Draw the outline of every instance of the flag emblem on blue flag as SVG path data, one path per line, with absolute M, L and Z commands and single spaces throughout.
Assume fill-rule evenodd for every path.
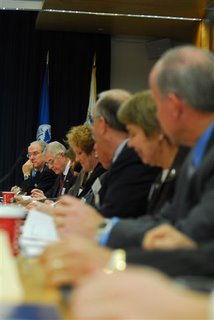
M 48 65 L 48 54 L 47 56 L 47 60 L 44 77 L 42 87 L 39 110 L 39 123 L 36 138 L 37 140 L 42 141 L 40 140 L 47 142 L 47 143 L 51 141 L 51 128 L 49 114 L 49 89 L 48 82 L 49 84 Z

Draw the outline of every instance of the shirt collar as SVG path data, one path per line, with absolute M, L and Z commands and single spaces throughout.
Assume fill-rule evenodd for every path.
M 193 149 L 192 154 L 193 160 L 193 164 L 196 168 L 197 167 L 199 166 L 201 162 L 206 148 L 209 140 L 213 132 L 214 128 L 214 123 L 212 123 L 203 134 L 200 138 L 197 143 Z
M 63 173 L 64 176 L 67 176 L 68 172 L 70 168 L 71 161 L 69 160 L 67 163 Z
M 117 148 L 114 154 L 112 161 L 113 164 L 117 159 L 122 151 L 124 147 L 127 143 L 128 141 L 128 139 L 125 139 Z

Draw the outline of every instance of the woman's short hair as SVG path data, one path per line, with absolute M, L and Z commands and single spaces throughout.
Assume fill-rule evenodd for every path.
M 67 142 L 70 147 L 72 148 L 73 145 L 75 145 L 87 154 L 89 154 L 93 151 L 94 143 L 95 143 L 93 138 L 92 129 L 90 125 L 86 123 L 85 123 L 82 125 L 76 126 L 71 128 L 66 135 Z
M 134 124 L 140 126 L 148 137 L 156 134 L 157 133 L 161 132 L 161 128 L 157 116 L 157 111 L 155 103 L 151 95 L 150 89 L 145 91 L 139 92 L 133 95 L 126 101 L 122 105 L 118 112 L 118 116 L 120 121 L 126 125 L 130 124 Z

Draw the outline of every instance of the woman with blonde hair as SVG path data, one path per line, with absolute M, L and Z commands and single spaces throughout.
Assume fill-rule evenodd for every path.
M 70 146 L 75 153 L 76 159 L 81 165 L 82 169 L 73 187 L 69 190 L 69 194 L 75 196 L 79 198 L 87 198 L 86 195 L 90 193 L 91 187 L 95 181 L 101 174 L 105 172 L 105 170 L 100 163 L 96 152 L 94 148 L 95 143 L 93 138 L 92 129 L 90 125 L 86 123 L 82 125 L 72 127 L 69 131 L 66 136 L 68 145 Z
M 175 190 L 175 184 L 178 172 L 189 149 L 187 148 L 180 148 L 165 135 L 161 127 L 157 117 L 157 111 L 155 103 L 151 95 L 150 89 L 137 93 L 132 96 L 128 100 L 124 102 L 118 113 L 119 120 L 125 124 L 129 133 L 129 140 L 128 145 L 135 149 L 135 150 L 144 163 L 162 168 L 161 175 L 156 180 L 152 187 L 151 187 L 148 201 L 147 214 L 153 214 L 157 213 L 165 202 L 172 199 Z

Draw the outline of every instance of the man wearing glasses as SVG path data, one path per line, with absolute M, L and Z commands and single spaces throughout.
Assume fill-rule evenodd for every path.
M 70 188 L 75 182 L 76 178 L 73 174 L 73 171 L 71 167 L 72 164 L 70 159 L 67 154 L 67 151 L 64 145 L 63 145 L 57 141 L 55 141 L 48 144 L 45 148 L 43 152 L 44 154 L 45 162 L 49 169 L 53 171 L 58 176 L 56 180 L 52 185 L 52 188 L 45 193 L 41 188 L 37 187 L 32 190 L 32 196 L 38 200 L 43 200 L 47 198 L 56 199 L 62 195 L 67 193 Z
M 28 195 L 31 194 L 32 189 L 38 188 L 44 192 L 44 193 L 48 192 L 55 182 L 57 177 L 53 170 L 49 169 L 45 162 L 44 150 L 47 146 L 46 142 L 42 141 L 35 141 L 29 144 L 27 155 L 28 159 L 22 167 L 22 171 L 24 176 L 24 180 L 21 184 L 20 188 L 12 187 L 17 189 L 13 191 L 19 191 L 19 190 Z

